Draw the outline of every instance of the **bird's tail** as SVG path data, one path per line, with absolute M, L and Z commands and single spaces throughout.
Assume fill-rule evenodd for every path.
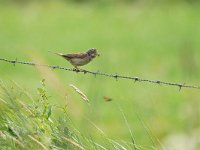
M 63 54 L 62 53 L 58 53 L 50 51 L 47 52 L 49 52 L 59 56 L 63 56 Z

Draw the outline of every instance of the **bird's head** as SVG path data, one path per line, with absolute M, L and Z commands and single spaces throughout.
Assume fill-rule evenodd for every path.
M 96 48 L 92 48 L 88 50 L 87 53 L 87 54 L 93 58 L 97 57 L 95 56 L 100 56 L 100 53 L 99 55 Z

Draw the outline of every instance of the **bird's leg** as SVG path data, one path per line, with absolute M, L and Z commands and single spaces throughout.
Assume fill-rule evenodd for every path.
M 76 66 L 75 65 L 73 70 L 77 72 L 80 72 L 80 69 Z

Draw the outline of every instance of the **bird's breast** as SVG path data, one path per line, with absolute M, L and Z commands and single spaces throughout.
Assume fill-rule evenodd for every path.
M 91 60 L 91 58 L 90 57 L 86 57 L 84 58 L 74 58 L 70 60 L 70 62 L 72 65 L 81 66 L 82 66 L 90 62 Z

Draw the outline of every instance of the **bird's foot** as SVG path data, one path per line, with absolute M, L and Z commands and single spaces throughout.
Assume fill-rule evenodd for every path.
M 72 69 L 74 70 L 73 71 L 77 72 L 77 73 L 81 71 L 82 70 L 77 67 L 76 67 Z

